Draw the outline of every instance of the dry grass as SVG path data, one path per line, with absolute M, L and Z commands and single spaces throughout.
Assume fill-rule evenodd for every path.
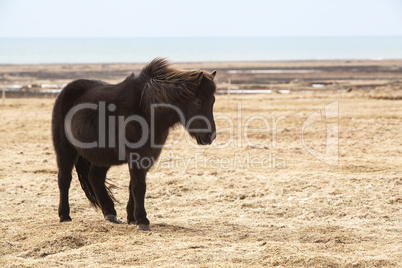
M 233 96 L 228 100 L 226 96 L 217 96 L 215 114 L 229 115 L 234 121 L 233 141 L 229 147 L 218 149 L 213 146 L 194 148 L 187 144 L 185 137 L 176 145 L 163 151 L 158 166 L 149 173 L 146 206 L 153 232 L 142 232 L 124 223 L 117 225 L 104 221 L 100 211 L 96 211 L 89 205 L 75 175 L 70 192 L 71 215 L 74 222 L 59 224 L 57 212 L 58 200 L 57 172 L 50 134 L 50 122 L 53 99 L 7 99 L 5 105 L 0 108 L 0 263 L 2 267 L 80 267 L 84 266 L 209 267 L 297 266 L 308 267 L 396 267 L 402 265 L 402 247 L 401 238 L 402 224 L 401 125 L 402 104 L 400 100 L 372 99 L 367 95 L 353 92 L 349 94 L 308 94 Z M 339 101 L 339 118 L 326 123 L 339 123 L 339 165 L 330 166 L 316 159 L 307 152 L 301 141 L 301 128 L 308 115 L 334 101 Z M 267 118 L 272 131 L 272 117 L 285 116 L 277 123 L 276 146 L 272 145 L 273 133 L 250 133 L 249 140 L 264 146 L 250 146 L 238 131 L 239 103 L 241 103 L 241 131 L 251 115 L 260 114 Z M 125 204 L 128 198 L 128 167 L 113 167 L 108 175 L 119 188 L 113 190 L 121 204 L 117 204 L 118 217 L 125 222 Z M 308 145 L 318 151 L 325 151 L 326 136 L 324 123 L 316 123 L 306 130 L 305 138 Z M 218 136 L 216 144 L 223 146 L 229 139 L 228 130 Z M 230 124 L 222 119 L 217 121 L 217 128 L 223 130 Z M 262 121 L 255 120 L 249 128 L 263 127 Z M 170 141 L 175 140 L 181 129 L 171 132 Z M 249 157 L 242 165 L 235 161 Z M 265 164 L 257 163 L 259 159 L 265 159 Z

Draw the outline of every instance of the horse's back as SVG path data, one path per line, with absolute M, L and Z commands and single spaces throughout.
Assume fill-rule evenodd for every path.
M 73 103 L 78 102 L 81 97 L 92 89 L 96 88 L 96 87 L 108 85 L 107 83 L 101 81 L 95 80 L 80 79 L 74 81 L 70 83 L 62 90 L 57 99 L 55 105 L 59 105 L 64 106 L 60 108 L 65 108 L 70 109 L 73 104 Z M 69 107 L 64 107 L 70 105 L 68 104 L 72 105 Z

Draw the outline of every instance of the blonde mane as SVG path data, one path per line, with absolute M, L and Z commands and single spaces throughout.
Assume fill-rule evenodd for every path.
M 174 105 L 183 102 L 188 99 L 195 96 L 196 91 L 204 77 L 211 80 L 214 78 L 210 75 L 201 71 L 190 70 L 192 71 L 183 70 L 179 70 L 171 67 L 171 64 L 166 59 L 160 58 L 156 58 L 143 68 L 139 76 L 139 78 L 143 85 L 141 96 L 141 103 L 145 108 L 149 108 L 151 104 L 160 103 L 166 103 Z

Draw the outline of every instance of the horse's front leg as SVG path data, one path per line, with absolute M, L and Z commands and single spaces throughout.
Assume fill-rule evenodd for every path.
M 151 231 L 149 225 L 149 221 L 147 218 L 147 214 L 145 210 L 144 204 L 144 200 L 146 191 L 146 171 L 142 169 L 138 169 L 133 167 L 130 170 L 130 187 L 129 185 L 130 194 L 128 203 L 127 208 L 127 218 L 129 224 L 136 224 L 138 229 L 146 231 Z

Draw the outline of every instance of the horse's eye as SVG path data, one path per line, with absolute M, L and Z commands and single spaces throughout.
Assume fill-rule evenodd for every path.
M 202 100 L 201 99 L 197 99 L 193 102 L 195 102 L 195 104 L 199 106 L 202 105 Z

